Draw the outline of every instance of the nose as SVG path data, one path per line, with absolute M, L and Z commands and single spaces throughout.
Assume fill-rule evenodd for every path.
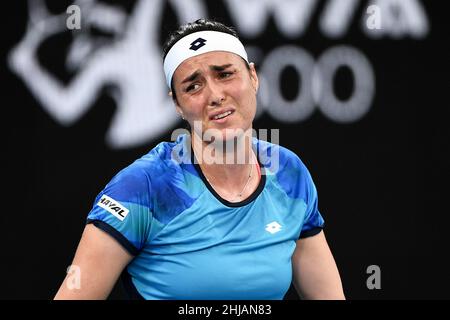
M 210 106 L 216 107 L 221 105 L 225 99 L 225 95 L 223 89 L 220 84 L 215 83 L 214 81 L 210 81 L 208 84 L 209 90 L 209 101 L 208 101 Z

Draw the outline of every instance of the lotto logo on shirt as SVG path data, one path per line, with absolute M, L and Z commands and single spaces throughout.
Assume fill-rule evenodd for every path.
M 112 214 L 120 220 L 123 221 L 129 212 L 130 211 L 118 202 L 111 198 L 106 195 L 103 195 L 97 204 L 99 206 L 106 210 Z
M 272 234 L 274 234 L 278 232 L 282 229 L 282 227 L 278 222 L 274 221 L 268 224 L 267 223 L 265 230 Z

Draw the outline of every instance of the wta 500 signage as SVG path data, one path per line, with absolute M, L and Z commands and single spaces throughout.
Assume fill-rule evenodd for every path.
M 93 105 L 102 87 L 112 84 L 115 89 L 111 94 L 118 108 L 106 135 L 106 141 L 113 148 L 126 148 L 142 144 L 157 137 L 175 125 L 178 120 L 171 100 L 167 94 L 160 54 L 159 38 L 164 10 L 169 5 L 181 23 L 209 16 L 205 0 L 137 0 L 130 14 L 119 7 L 94 0 L 76 0 L 73 5 L 78 6 L 80 29 L 69 30 L 67 26 L 68 13 L 50 14 L 42 0 L 28 0 L 29 18 L 27 31 L 22 39 L 9 53 L 9 66 L 24 82 L 40 104 L 55 121 L 64 126 L 70 126 L 80 119 Z M 277 31 L 287 40 L 300 40 L 311 26 L 311 18 L 319 8 L 317 0 L 222 0 L 243 41 L 254 44 L 247 48 L 259 66 L 261 84 L 258 115 L 266 111 L 274 118 L 283 122 L 297 122 L 306 120 L 317 107 L 327 118 L 339 123 L 357 122 L 370 110 L 376 90 L 375 85 L 375 74 L 371 62 L 359 48 L 340 45 L 328 48 L 315 58 L 304 48 L 294 45 L 280 45 L 263 54 L 253 40 L 263 35 L 270 18 L 274 20 Z M 338 39 L 346 34 L 351 23 L 359 18 L 361 31 L 374 40 L 387 37 L 398 39 L 406 37 L 421 39 L 427 35 L 429 23 L 425 12 L 419 0 L 386 0 L 368 1 L 361 13 L 359 0 L 328 0 L 319 14 L 319 30 L 327 38 Z M 67 51 L 66 68 L 75 75 L 67 86 L 40 64 L 37 53 L 42 44 L 52 36 L 65 32 L 72 32 L 73 40 Z M 288 66 L 294 68 L 301 79 L 301 89 L 294 100 L 287 100 L 280 91 L 281 72 Z M 354 86 L 351 95 L 344 101 L 337 98 L 333 89 L 333 79 L 338 69 L 345 65 L 352 73 Z M 106 42 L 88 31 L 96 28 L 114 36 L 110 42 Z

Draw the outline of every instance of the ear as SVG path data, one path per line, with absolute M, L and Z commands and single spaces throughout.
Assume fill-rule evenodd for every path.
M 249 73 L 250 71 L 250 76 L 252 83 L 253 86 L 255 90 L 255 94 L 258 91 L 259 87 L 259 81 L 257 73 L 255 67 L 254 63 L 253 62 L 249 64 L 250 68 Z
M 183 111 L 176 101 L 175 102 L 176 112 L 185 120 Z
M 185 120 L 183 111 L 179 104 L 178 105 L 178 101 L 175 99 L 173 99 L 173 95 L 172 91 L 169 91 L 168 95 L 172 98 L 172 100 L 174 103 L 176 110 L 176 111 L 180 116 L 184 120 Z

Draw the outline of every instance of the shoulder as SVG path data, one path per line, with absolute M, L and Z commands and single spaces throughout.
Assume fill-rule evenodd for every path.
M 123 198 L 128 198 L 133 196 L 133 194 L 144 193 L 149 194 L 152 188 L 153 182 L 163 176 L 167 172 L 171 159 L 171 153 L 174 143 L 172 142 L 161 142 L 147 153 L 129 165 L 118 172 L 111 180 L 106 187 L 106 189 L 115 189 L 115 193 L 120 193 Z
M 255 144 L 257 145 L 258 158 L 262 166 L 271 171 L 270 174 L 279 174 L 287 171 L 291 174 L 295 173 L 300 174 L 305 171 L 308 171 L 305 165 L 301 159 L 296 153 L 285 147 L 265 141 L 261 140 L 255 140 Z
M 277 183 L 290 197 L 297 198 L 307 198 L 311 190 L 315 188 L 309 170 L 301 159 L 300 156 L 288 148 L 260 140 L 258 140 L 258 154 L 261 165 L 265 168 L 269 175 L 273 175 Z

